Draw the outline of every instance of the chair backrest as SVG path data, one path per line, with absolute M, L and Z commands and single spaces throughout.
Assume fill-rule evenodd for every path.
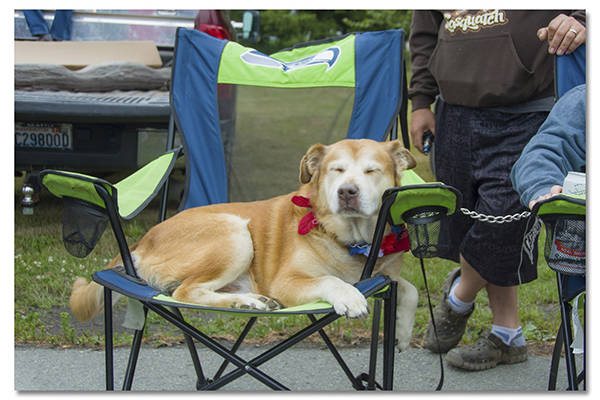
M 238 43 L 215 38 L 198 31 L 180 28 L 177 33 L 171 92 L 171 105 L 177 130 L 182 135 L 186 162 L 186 187 L 181 209 L 229 201 L 245 201 L 266 198 L 292 191 L 298 186 L 298 168 L 302 155 L 314 143 L 328 144 L 344 138 L 384 140 L 396 127 L 399 113 L 406 101 L 403 53 L 405 32 L 397 30 L 351 34 L 336 38 L 298 45 L 268 56 Z
M 557 100 L 559 98 L 570 89 L 576 86 L 586 83 L 586 49 L 585 44 L 580 46 L 571 54 L 555 57 L 555 96 Z

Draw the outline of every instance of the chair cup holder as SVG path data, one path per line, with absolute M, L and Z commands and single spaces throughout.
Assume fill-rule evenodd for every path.
M 585 218 L 565 215 L 550 215 L 541 217 L 546 227 L 546 237 L 544 249 L 544 255 L 548 265 L 551 269 L 564 274 L 581 276 L 585 275 L 586 263 L 586 233 Z
M 63 197 L 63 242 L 66 249 L 71 255 L 79 258 L 83 258 L 90 254 L 107 227 L 108 221 L 108 217 L 105 210 L 88 202 L 68 197 Z
M 438 256 L 439 248 L 440 224 L 441 219 L 447 214 L 447 209 L 443 207 L 420 207 L 406 212 L 401 216 L 406 223 L 409 237 L 411 251 L 414 256 L 420 258 L 430 258 Z

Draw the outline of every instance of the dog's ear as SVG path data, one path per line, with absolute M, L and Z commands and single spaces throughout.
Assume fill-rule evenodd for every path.
M 299 175 L 300 182 L 303 184 L 310 182 L 312 178 L 318 170 L 321 161 L 325 153 L 326 146 L 320 144 L 316 144 L 311 146 L 305 155 L 301 159 Z
M 401 176 L 403 170 L 415 168 L 416 164 L 416 160 L 412 154 L 401 144 L 399 140 L 395 140 L 387 143 L 389 153 L 395 165 L 395 171 L 398 180 Z

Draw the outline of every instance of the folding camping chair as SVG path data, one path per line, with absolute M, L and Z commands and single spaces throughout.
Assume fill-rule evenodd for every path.
M 577 390 L 579 384 L 583 381 L 585 386 L 585 329 L 577 330 L 583 335 L 583 363 L 584 367 L 578 376 L 573 351 L 574 339 L 572 321 L 576 323 L 579 315 L 572 315 L 573 311 L 571 303 L 586 291 L 585 268 L 586 263 L 585 252 L 585 218 L 586 210 L 585 199 L 561 195 L 537 204 L 533 211 L 545 222 L 546 231 L 545 257 L 549 267 L 556 272 L 559 304 L 561 315 L 561 322 L 554 347 L 550 370 L 548 389 L 555 390 L 559 362 L 564 343 L 565 360 L 569 390 Z M 569 55 L 555 56 L 555 95 L 557 99 L 570 89 L 586 82 L 586 48 L 584 44 L 574 52 Z M 558 242 L 564 250 L 559 252 Z M 571 254 L 565 254 L 565 250 Z
M 561 194 L 536 204 L 532 212 L 541 218 L 545 225 L 546 231 L 545 249 L 544 253 L 548 266 L 556 272 L 559 304 L 561 316 L 561 322 L 555 343 L 551 364 L 548 390 L 555 390 L 558 366 L 564 344 L 565 360 L 569 390 L 577 390 L 579 384 L 585 380 L 585 329 L 578 328 L 576 332 L 582 335 L 582 347 L 584 356 L 583 367 L 578 376 L 574 353 L 575 336 L 572 329 L 578 326 L 579 317 L 577 304 L 578 296 L 585 292 L 586 238 L 585 216 L 586 212 L 585 196 L 570 196 Z M 570 305 L 575 299 L 575 306 Z M 585 308 L 584 310 L 584 326 L 585 324 Z
M 132 218 L 162 187 L 161 220 L 166 217 L 167 178 L 181 149 L 175 147 L 175 131 L 180 135 L 185 159 L 186 186 L 180 209 L 233 200 L 245 200 L 271 196 L 270 189 L 283 193 L 277 178 L 262 187 L 251 173 L 262 173 L 276 157 L 298 160 L 302 154 L 277 154 L 285 147 L 269 141 L 273 135 L 287 134 L 287 141 L 312 140 L 303 138 L 314 132 L 326 132 L 321 141 L 332 142 L 338 139 L 368 137 L 379 141 L 395 135 L 400 110 L 406 110 L 406 84 L 403 57 L 404 33 L 400 30 L 354 34 L 310 44 L 305 44 L 268 56 L 233 42 L 214 38 L 198 31 L 178 29 L 171 85 L 172 122 L 168 140 L 168 152 L 123 181 L 113 185 L 103 180 L 70 172 L 48 170 L 42 173 L 43 184 L 54 194 L 65 199 L 65 245 L 73 255 L 87 256 L 109 221 L 118 243 L 124 266 L 93 273 L 93 280 L 104 286 L 104 304 L 110 305 L 113 291 L 125 295 L 140 310 L 141 320 L 136 328 L 123 385 L 124 390 L 131 389 L 148 310 L 153 311 L 183 331 L 195 369 L 198 389 L 216 389 L 247 373 L 274 390 L 288 388 L 258 368 L 262 364 L 314 333 L 319 333 L 355 389 L 393 389 L 396 292 L 396 283 L 385 276 L 371 276 L 376 256 L 368 256 L 360 282 L 355 285 L 366 297 L 374 299 L 371 350 L 367 373 L 353 374 L 322 328 L 340 318 L 329 304 L 321 302 L 267 312 L 251 310 L 209 308 L 198 304 L 184 304 L 153 288 L 137 276 L 119 218 Z M 306 314 L 311 324 L 252 360 L 243 360 L 236 352 L 258 317 L 279 317 L 295 314 Z M 181 312 L 181 308 L 248 317 L 248 323 L 233 346 L 228 349 L 187 322 Z M 283 105 L 283 109 L 272 114 L 268 119 L 276 119 L 288 109 L 301 110 L 301 105 L 291 104 L 307 87 L 318 92 L 308 101 L 317 103 L 317 109 L 302 117 L 299 131 L 287 132 L 282 128 L 274 133 L 264 125 L 252 105 L 258 103 L 264 112 L 264 102 Z M 391 194 L 386 194 L 385 206 L 381 211 L 371 253 L 377 255 L 385 223 L 398 224 L 410 211 L 402 210 L 401 217 L 393 217 Z M 106 389 L 113 390 L 112 307 L 105 306 Z M 224 362 L 212 378 L 207 377 L 196 352 L 194 339 L 224 358 Z M 454 209 L 456 200 L 437 193 L 410 201 L 412 207 L 433 206 L 441 215 Z M 383 306 L 383 369 L 381 386 L 376 380 L 377 348 L 382 302 Z M 233 94 L 238 95 L 235 113 L 222 109 L 221 97 Z M 318 102 L 332 87 L 342 91 L 333 96 L 338 100 L 330 110 L 323 110 L 333 102 Z M 282 164 L 276 164 L 278 175 L 291 182 L 297 181 L 296 164 L 290 179 Z M 270 97 L 294 87 L 294 95 L 273 101 Z M 249 117 L 234 121 L 227 118 L 233 114 L 243 115 L 243 108 L 250 105 Z M 242 164 L 239 159 L 252 154 L 259 166 Z M 330 123 L 323 122 L 326 111 L 332 115 Z M 405 115 L 400 114 L 401 126 L 406 127 Z M 225 374 L 227 363 L 234 365 L 233 370 Z M 258 186 L 262 192 L 253 194 L 248 192 Z M 407 171 L 407 180 L 416 179 L 411 172 Z M 339 123 L 344 115 L 350 122 Z M 317 130 L 308 123 L 316 121 Z

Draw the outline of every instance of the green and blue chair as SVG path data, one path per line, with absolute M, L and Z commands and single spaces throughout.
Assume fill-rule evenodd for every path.
M 104 287 L 106 389 L 114 390 L 112 294 L 116 292 L 127 297 L 139 316 L 123 381 L 123 390 L 131 390 L 148 311 L 152 311 L 182 331 L 193 362 L 197 390 L 218 389 L 246 373 L 272 389 L 285 390 L 289 387 L 261 370 L 261 365 L 314 333 L 319 334 L 349 380 L 351 387 L 358 390 L 393 389 L 397 283 L 386 276 L 372 276 L 385 225 L 408 224 L 413 255 L 423 258 L 435 255 L 436 223 L 447 214 L 454 212 L 460 196 L 455 190 L 440 183 L 424 183 L 413 171 L 406 171 L 402 187 L 389 189 L 384 196 L 370 255 L 366 258 L 361 280 L 355 284 L 365 297 L 374 299 L 370 359 L 365 361 L 367 371 L 358 374 L 351 371 L 323 328 L 339 318 L 329 303 L 319 302 L 272 311 L 221 309 L 179 302 L 152 287 L 137 276 L 120 220 L 133 217 L 162 191 L 159 221 L 167 216 L 168 178 L 179 156 L 185 159 L 185 186 L 179 210 L 227 201 L 254 200 L 292 191 L 297 180 L 297 166 L 304 151 L 315 142 L 329 143 L 345 138 L 369 138 L 381 141 L 397 137 L 398 126 L 406 139 L 406 79 L 403 55 L 405 39 L 403 30 L 359 33 L 296 46 L 269 56 L 234 42 L 218 39 L 197 31 L 180 28 L 177 34 L 171 85 L 171 121 L 166 153 L 115 185 L 101 179 L 72 172 L 49 170 L 42 172 L 43 185 L 53 194 L 64 199 L 65 211 L 63 239 L 68 250 L 79 258 L 88 255 L 109 222 L 118 244 L 124 265 L 95 272 L 91 278 Z M 237 352 L 257 318 L 278 318 L 298 314 L 307 315 L 307 326 L 251 360 L 242 359 Z M 184 318 L 181 309 L 232 315 L 249 320 L 232 347 L 224 346 Z M 196 351 L 196 341 L 224 358 L 223 364 L 209 377 Z M 380 383 L 377 371 L 378 340 L 383 306 L 383 364 Z M 268 169 L 276 172 L 266 185 L 260 177 Z M 236 102 L 226 105 L 222 98 L 234 94 Z M 182 144 L 181 148 L 175 145 L 177 136 Z M 296 119 L 297 126 L 285 125 Z M 294 117 L 283 117 L 289 111 Z

